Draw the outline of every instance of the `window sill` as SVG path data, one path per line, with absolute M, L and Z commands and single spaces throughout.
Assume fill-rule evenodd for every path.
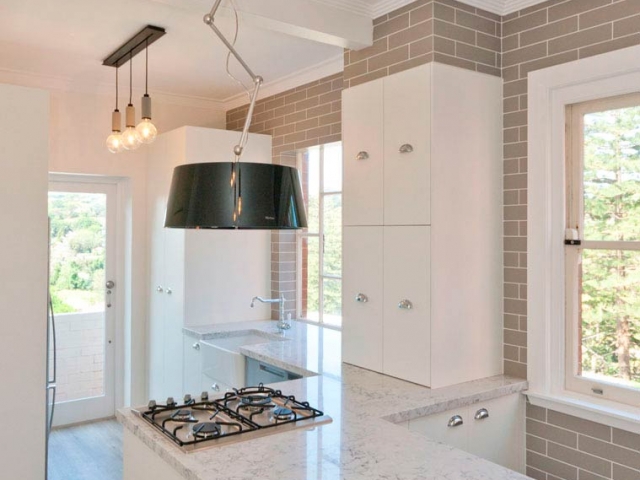
M 640 434 L 640 408 L 604 400 L 595 399 L 589 396 L 567 392 L 556 394 L 541 393 L 533 391 L 525 391 L 530 403 L 536 406 L 549 409 L 627 431 Z

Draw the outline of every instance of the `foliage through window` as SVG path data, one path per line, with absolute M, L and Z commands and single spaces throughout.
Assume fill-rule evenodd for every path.
M 342 143 L 333 143 L 307 149 L 298 154 L 298 167 L 301 173 L 303 193 L 307 210 L 309 228 L 299 234 L 298 243 L 298 293 L 298 314 L 300 318 L 333 326 L 340 327 L 342 323 L 341 295 L 342 290 Z
M 640 94 L 602 100 L 571 106 L 568 117 L 570 123 L 568 179 L 569 183 L 568 226 L 581 240 L 581 245 L 566 246 L 567 272 L 567 364 L 566 387 L 570 389 L 627 403 L 635 403 L 640 396 Z

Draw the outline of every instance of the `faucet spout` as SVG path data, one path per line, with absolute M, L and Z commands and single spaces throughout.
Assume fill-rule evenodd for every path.
M 284 310 L 285 303 L 285 299 L 284 294 L 281 294 L 279 298 L 270 299 L 266 299 L 262 297 L 258 296 L 254 296 L 249 307 L 254 308 L 256 300 L 262 303 L 268 303 L 270 304 L 279 303 L 279 314 L 280 318 L 277 327 L 281 330 L 291 329 L 291 324 L 285 321 L 284 315 L 285 309 Z

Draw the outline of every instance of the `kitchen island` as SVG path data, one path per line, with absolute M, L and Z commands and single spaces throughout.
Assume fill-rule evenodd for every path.
M 124 480 L 175 480 L 183 478 L 188 480 L 297 479 L 422 479 L 477 480 L 524 479 L 523 475 L 447 445 L 438 443 L 407 429 L 407 422 L 413 419 L 523 391 L 527 385 L 525 380 L 499 376 L 434 390 L 342 363 L 340 331 L 294 321 L 291 330 L 277 332 L 274 321 L 233 323 L 185 329 L 185 334 L 203 340 L 232 335 L 250 330 L 280 335 L 281 340 L 240 347 L 243 355 L 303 375 L 302 379 L 278 383 L 275 387 L 323 411 L 333 419 L 332 423 L 313 428 L 289 431 L 224 446 L 215 446 L 187 454 L 134 413 L 133 409 L 121 409 L 116 416 L 125 427 Z

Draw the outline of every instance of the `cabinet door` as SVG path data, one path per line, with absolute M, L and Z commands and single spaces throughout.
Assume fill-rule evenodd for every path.
M 409 421 L 409 430 L 418 433 L 438 442 L 446 444 L 468 452 L 469 440 L 469 432 L 468 419 L 469 409 L 465 407 L 456 410 L 452 410 L 414 419 Z M 463 423 L 457 424 L 454 417 L 459 416 Z M 452 426 L 449 426 L 450 422 Z M 456 426 L 453 426 L 455 422 Z
M 343 192 L 343 225 L 383 225 L 383 78 L 348 89 L 343 92 L 342 111 L 344 183 Z
M 430 386 L 430 346 L 431 342 L 430 325 L 430 227 L 419 226 L 409 227 L 384 227 L 384 327 L 383 369 L 384 373 L 426 386 Z
M 514 394 L 479 403 L 469 408 L 469 452 L 483 458 L 516 471 L 523 472 L 524 464 L 524 398 L 519 394 Z M 481 409 L 485 409 L 489 417 L 478 419 L 474 419 Z
M 383 227 L 345 227 L 343 233 L 343 301 L 342 358 L 344 362 L 377 371 L 382 371 L 383 318 Z
M 199 340 L 184 334 L 183 344 L 184 358 L 183 393 L 188 393 L 195 397 L 202 392 L 202 358 Z M 209 385 L 206 390 L 209 391 Z
M 430 225 L 430 171 L 431 69 L 430 65 L 425 65 L 384 78 L 384 225 Z

